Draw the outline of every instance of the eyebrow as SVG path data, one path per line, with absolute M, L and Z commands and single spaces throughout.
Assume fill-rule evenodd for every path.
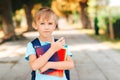
M 46 11 L 51 11 L 51 9 L 47 8 L 43 8 L 45 7 L 41 8 L 38 10 L 41 11 L 43 10 Z

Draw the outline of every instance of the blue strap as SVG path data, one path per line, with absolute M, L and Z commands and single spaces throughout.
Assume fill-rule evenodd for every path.
M 38 38 L 35 39 L 31 42 L 33 46 L 33 47 L 35 50 L 36 52 L 36 47 L 39 46 L 41 46 L 41 44 Z M 36 75 L 34 70 L 33 72 L 32 70 L 31 74 L 32 76 L 31 75 L 31 80 L 35 80 Z
M 32 44 L 35 49 L 37 46 L 41 46 L 41 44 L 38 38 L 37 38 L 33 40 L 32 43 Z M 58 39 L 54 39 L 55 43 Z
M 54 39 L 55 43 L 58 39 Z
M 37 46 L 41 46 L 41 44 L 38 38 L 37 38 L 33 40 L 32 43 L 34 50 Z

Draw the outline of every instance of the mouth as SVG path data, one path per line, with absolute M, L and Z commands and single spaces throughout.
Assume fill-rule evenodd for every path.
M 44 33 L 50 33 L 50 31 L 44 31 Z

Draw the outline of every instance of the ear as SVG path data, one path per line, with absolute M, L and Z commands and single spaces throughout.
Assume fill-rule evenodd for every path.
M 37 30 L 37 26 L 36 26 L 35 22 L 32 22 L 32 25 L 35 30 Z

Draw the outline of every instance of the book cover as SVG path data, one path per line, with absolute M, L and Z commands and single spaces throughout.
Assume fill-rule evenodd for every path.
M 66 56 L 66 49 L 61 49 L 55 53 L 54 54 L 48 61 L 54 61 L 52 62 L 59 61 L 64 61 Z M 42 73 L 45 74 L 55 76 L 63 77 L 64 70 L 48 69 L 50 70 L 48 70 Z M 48 45 L 44 45 L 36 48 L 37 57 L 39 57 L 43 55 L 50 47 L 51 44 L 46 44 Z

